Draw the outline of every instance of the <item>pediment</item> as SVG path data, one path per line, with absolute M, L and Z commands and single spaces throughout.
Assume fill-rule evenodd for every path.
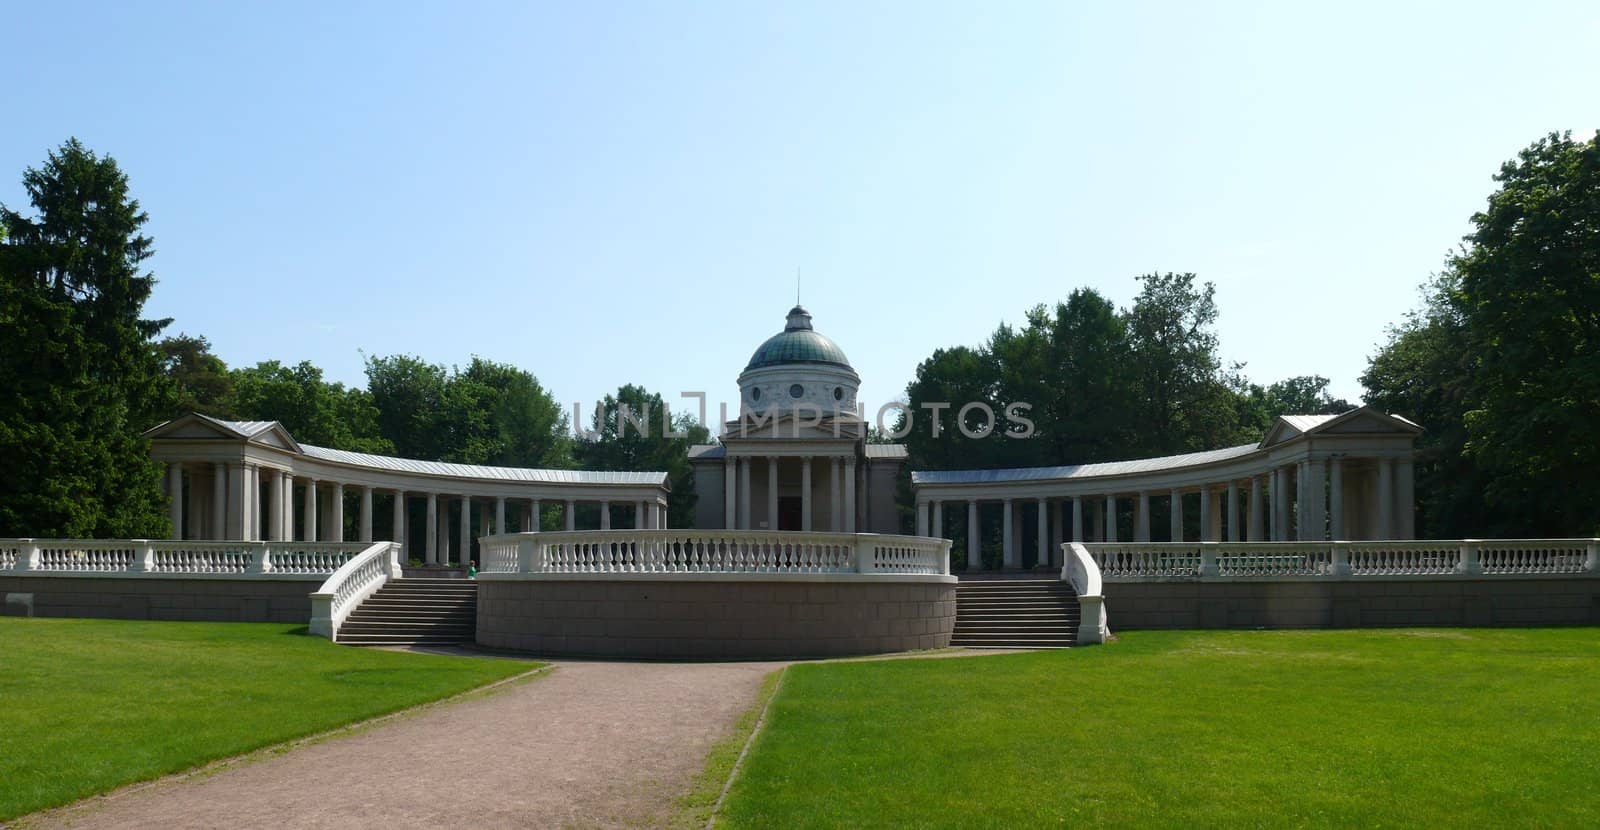
M 247 436 L 215 420 L 195 413 L 191 413 L 164 423 L 146 431 L 142 436 L 153 440 L 247 440 Z
M 1306 435 L 1416 435 L 1424 431 L 1421 427 L 1405 418 L 1384 413 L 1370 406 L 1363 406 L 1336 416 L 1318 416 L 1288 415 L 1277 418 L 1258 446 L 1264 449 Z

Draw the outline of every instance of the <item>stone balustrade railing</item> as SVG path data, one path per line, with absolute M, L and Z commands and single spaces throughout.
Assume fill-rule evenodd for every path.
M 333 573 L 374 543 L 362 542 L 314 542 L 103 540 L 24 539 L 0 539 L 0 574 L 135 576 L 269 576 L 273 578 L 320 578 Z
M 1095 560 L 1081 543 L 1068 543 L 1063 545 L 1063 567 L 1061 579 L 1070 583 L 1077 594 L 1080 611 L 1080 619 L 1075 641 L 1080 645 L 1104 643 L 1109 633 L 1103 595 L 1101 570 Z
M 606 530 L 527 533 L 484 537 L 480 541 L 482 573 L 610 574 L 866 574 L 949 575 L 950 541 L 936 538 L 873 534 L 715 530 Z
M 1091 543 L 1083 545 L 1107 582 L 1190 580 L 1247 580 L 1385 578 L 1466 578 L 1571 575 L 1600 575 L 1600 539 L 1467 540 L 1218 543 Z
M 335 639 L 340 627 L 354 609 L 391 579 L 399 579 L 402 573 L 400 558 L 402 545 L 390 541 L 374 542 L 363 551 L 343 564 L 310 596 L 312 609 L 309 630 L 312 635 Z

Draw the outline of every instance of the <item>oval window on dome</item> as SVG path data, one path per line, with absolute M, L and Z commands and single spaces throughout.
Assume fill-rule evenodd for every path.
M 833 396 L 836 401 L 842 401 L 844 394 L 844 390 L 840 387 L 836 387 L 833 391 Z
M 793 384 L 789 389 L 789 393 L 792 398 L 798 399 L 802 397 L 805 392 L 801 384 Z
M 761 396 L 761 391 L 759 387 L 753 387 L 750 392 L 751 399 L 754 401 L 759 401 Z

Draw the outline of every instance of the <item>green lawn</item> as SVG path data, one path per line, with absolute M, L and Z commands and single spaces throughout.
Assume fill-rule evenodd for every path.
M 1600 827 L 1600 629 L 1547 630 L 1387 630 L 1307 632 L 1134 632 L 1107 646 L 1060 652 L 984 657 L 798 665 L 789 670 L 763 729 L 722 810 L 722 827 L 1360 826 Z
M 384 652 L 339 646 L 304 634 L 304 626 L 0 618 L 0 821 L 107 790 L 450 695 L 533 668 L 529 662 Z

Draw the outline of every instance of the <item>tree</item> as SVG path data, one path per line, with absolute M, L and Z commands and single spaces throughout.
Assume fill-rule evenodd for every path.
M 382 433 L 393 441 L 399 455 L 475 464 L 522 467 L 565 468 L 572 466 L 572 442 L 569 421 L 552 395 L 528 371 L 476 357 L 466 369 L 453 372 L 413 356 L 392 356 L 367 360 L 368 386 Z
M 301 443 L 356 452 L 387 454 L 394 452 L 393 444 L 379 433 L 377 411 L 369 394 L 364 390 L 346 388 L 343 384 L 324 381 L 321 370 L 306 360 L 292 367 L 266 360 L 254 367 L 235 370 L 231 373 L 238 416 L 245 419 L 278 421 Z
M 36 215 L 31 218 L 3 205 L 0 211 L 0 389 L 0 469 L 0 536 L 125 537 L 166 535 L 168 526 L 158 470 L 140 433 L 169 409 L 152 339 L 169 322 L 140 316 L 156 280 L 140 266 L 152 254 L 152 240 L 140 232 L 149 217 L 129 194 L 128 179 L 111 157 L 101 158 L 73 138 L 49 154 L 43 167 L 27 169 L 22 181 Z
M 1453 538 L 1518 535 L 1516 517 L 1498 517 L 1486 506 L 1484 475 L 1466 453 L 1467 433 L 1464 420 L 1475 375 L 1475 360 L 1467 344 L 1464 322 L 1451 297 L 1456 291 L 1456 274 L 1446 269 L 1425 288 L 1423 306 L 1407 314 L 1406 321 L 1390 330 L 1388 343 L 1371 359 L 1362 379 L 1367 403 L 1385 411 L 1402 414 L 1427 428 L 1416 442 L 1415 473 L 1418 536 L 1425 538 Z
M 709 442 L 709 432 L 690 412 L 671 417 L 661 395 L 632 384 L 622 386 L 615 395 L 607 395 L 594 416 L 591 427 L 595 438 L 578 443 L 576 457 L 583 469 L 613 471 L 664 471 L 668 473 L 672 494 L 669 503 L 668 519 L 671 527 L 692 527 L 697 498 L 692 468 L 688 460 L 688 446 Z M 673 435 L 663 428 L 663 419 L 670 419 Z
M 162 373 L 168 384 L 173 401 L 166 417 L 174 418 L 192 411 L 224 419 L 233 419 L 234 398 L 233 380 L 225 363 L 210 351 L 210 343 L 206 338 L 180 334 L 157 341 L 156 348 Z
M 1127 316 L 1132 365 L 1138 386 L 1138 405 L 1133 414 L 1144 453 L 1155 455 L 1189 452 L 1237 443 L 1245 436 L 1236 419 L 1233 395 L 1223 381 L 1216 334 L 1212 330 L 1218 315 L 1212 283 L 1197 286 L 1195 273 L 1151 274 L 1138 277 L 1143 286 Z
M 1474 230 L 1450 265 L 1460 283 L 1454 298 L 1477 366 L 1470 409 L 1465 415 L 1468 452 L 1487 474 L 1490 501 L 1521 513 L 1529 531 L 1592 534 L 1600 524 L 1600 445 L 1593 437 L 1594 424 L 1600 423 L 1600 137 L 1577 143 L 1568 135 L 1553 134 L 1527 147 L 1494 178 L 1501 184 L 1485 210 L 1472 216 Z

